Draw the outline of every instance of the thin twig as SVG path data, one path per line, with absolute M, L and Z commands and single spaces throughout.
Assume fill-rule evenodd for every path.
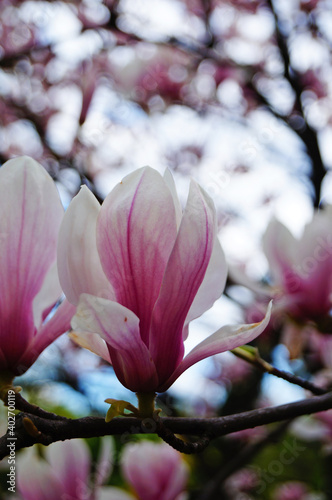
M 311 392 L 316 395 L 321 395 L 325 394 L 329 391 L 315 385 L 309 381 L 301 378 L 289 372 L 284 371 L 276 368 L 272 365 L 261 358 L 257 349 L 253 349 L 249 352 L 244 348 L 234 348 L 231 352 L 238 357 L 244 360 L 257 367 L 264 372 L 278 377 L 291 383 L 299 386 Z

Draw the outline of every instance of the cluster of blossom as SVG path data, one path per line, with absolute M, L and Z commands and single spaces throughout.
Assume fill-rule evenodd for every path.
M 192 180 L 186 206 L 182 210 L 171 173 L 167 170 L 164 176 L 147 166 L 128 175 L 109 194 L 101 205 L 85 185 L 64 212 L 55 184 L 44 168 L 29 157 L 19 157 L 7 162 L 0 168 L 0 243 L 1 247 L 0 280 L 0 382 L 3 396 L 11 385 L 15 376 L 25 373 L 45 348 L 61 335 L 71 329 L 70 337 L 79 345 L 92 351 L 111 364 L 117 377 L 126 388 L 137 393 L 139 404 L 167 390 L 186 369 L 204 358 L 235 348 L 253 340 L 267 328 L 270 317 L 269 299 L 274 298 L 273 318 L 282 317 L 285 324 L 297 324 L 298 343 L 301 339 L 300 328 L 309 327 L 321 332 L 329 318 L 331 303 L 332 236 L 329 227 L 332 212 L 329 207 L 316 213 L 298 242 L 280 222 L 272 221 L 264 237 L 264 249 L 271 265 L 272 287 L 252 285 L 267 312 L 258 323 L 221 327 L 184 356 L 184 342 L 188 335 L 189 323 L 211 307 L 223 292 L 227 275 L 227 265 L 218 238 L 215 208 L 208 194 Z M 54 444 L 46 454 L 48 463 L 37 459 L 31 451 L 21 461 L 21 472 L 18 478 L 21 495 L 26 500 L 45 499 L 46 484 L 54 484 L 55 499 L 66 493 L 80 500 L 76 480 L 87 490 L 89 462 L 86 444 L 68 443 Z M 134 449 L 128 448 L 123 457 L 124 476 L 140 498 L 161 499 L 160 492 L 163 487 L 166 500 L 175 500 L 185 487 L 187 470 L 177 453 L 165 446 L 145 443 L 146 450 L 138 453 L 145 459 L 136 460 Z M 110 461 L 106 442 L 98 468 L 101 472 L 89 494 L 91 500 L 107 498 L 132 498 L 128 493 L 101 486 L 110 472 L 105 463 Z M 58 457 L 63 454 L 69 457 L 76 468 L 72 477 L 66 477 L 65 465 Z M 146 483 L 146 470 L 153 471 L 154 480 Z M 326 360 L 332 348 L 328 343 L 330 349 L 320 348 Z M 166 460 L 170 461 L 167 478 L 164 474 Z M 158 465 L 157 455 L 162 457 L 162 467 Z M 37 475 L 31 483 L 31 474 Z
M 311 221 L 306 225 L 300 238 L 295 238 L 291 232 L 282 223 L 275 219 L 271 221 L 263 237 L 263 248 L 269 264 L 269 284 L 261 285 L 251 280 L 238 269 L 233 269 L 233 277 L 236 282 L 250 288 L 254 292 L 255 300 L 246 310 L 246 318 L 251 321 L 258 321 L 264 317 L 264 310 L 268 302 L 272 299 L 274 303 L 272 319 L 266 332 L 281 329 L 282 334 L 281 341 L 287 346 L 291 358 L 298 358 L 305 350 L 309 350 L 323 368 L 332 368 L 332 343 L 330 334 L 331 328 L 332 286 L 331 270 L 332 266 L 332 230 L 331 226 L 332 208 L 329 204 L 323 208 L 315 211 Z
M 18 465 L 18 484 L 19 496 L 17 500 L 56 500 L 66 498 L 73 500 L 132 500 L 136 498 L 147 500 L 185 500 L 184 492 L 188 478 L 188 466 L 182 458 L 180 453 L 164 443 L 144 441 L 127 445 L 122 453 L 120 463 L 123 476 L 134 494 L 120 488 L 109 486 L 103 486 L 111 474 L 115 457 L 115 450 L 111 438 L 104 438 L 97 462 L 93 464 L 90 450 L 85 441 L 80 439 L 55 443 L 45 449 L 45 458 L 39 457 L 34 449 L 25 450 L 20 457 Z
M 65 214 L 54 183 L 45 170 L 32 159 L 24 157 L 8 161 L 0 170 L 1 208 L 1 306 L 0 371 L 3 384 L 10 383 L 14 376 L 24 373 L 32 364 L 44 348 L 69 329 L 70 320 L 74 331 L 72 336 L 78 343 L 94 352 L 111 363 L 118 378 L 125 387 L 139 393 L 164 392 L 189 367 L 204 358 L 249 342 L 262 332 L 268 323 L 269 314 L 260 324 L 223 327 L 198 345 L 184 358 L 184 340 L 187 336 L 189 322 L 204 313 L 222 293 L 226 277 L 225 259 L 218 240 L 214 206 L 210 198 L 196 183 L 192 182 L 186 207 L 183 214 L 170 172 L 163 177 L 150 167 L 142 168 L 127 176 L 107 197 L 101 206 L 85 186 L 74 199 Z M 61 294 L 60 282 L 67 299 L 54 311 Z

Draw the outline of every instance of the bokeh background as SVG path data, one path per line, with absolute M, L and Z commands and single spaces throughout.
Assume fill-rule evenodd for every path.
M 184 205 L 191 176 L 197 180 L 214 200 L 218 214 L 220 240 L 231 268 L 241 268 L 252 281 L 269 282 L 269 267 L 260 242 L 270 220 L 274 215 L 298 237 L 317 208 L 332 202 L 332 69 L 331 65 L 332 7 L 331 0 L 99 0 L 28 1 L 0 0 L 0 162 L 21 154 L 29 155 L 41 163 L 55 179 L 65 208 L 83 183 L 89 186 L 100 201 L 128 172 L 147 164 L 162 172 L 168 167 L 173 173 L 181 200 Z M 283 428 L 271 444 L 269 435 L 275 428 L 260 429 L 216 441 L 202 455 L 191 459 L 190 498 L 210 498 L 291 500 L 332 498 L 332 416 L 306 418 Z M 263 374 L 228 353 L 189 369 L 159 401 L 166 414 L 210 416 L 221 415 L 271 404 L 287 403 L 305 397 L 304 390 Z M 65 336 L 49 348 L 19 382 L 31 400 L 48 409 L 75 417 L 106 412 L 106 397 L 135 401 L 114 377 L 112 369 L 94 355 L 77 347 Z M 192 325 L 187 349 L 224 324 L 256 320 L 247 312 L 255 294 L 239 285 L 231 272 L 225 293 L 212 309 Z M 281 340 L 279 322 L 258 343 L 261 354 L 281 368 L 305 377 L 321 377 L 332 368 L 311 349 L 309 359 L 305 349 L 294 357 Z M 303 449 L 287 466 L 280 461 L 280 454 L 295 438 Z M 235 457 L 261 439 L 262 443 L 243 463 Z M 213 496 L 203 497 L 204 485 L 216 481 Z M 110 482 L 122 481 L 115 473 Z M 235 463 L 227 471 L 226 464 Z

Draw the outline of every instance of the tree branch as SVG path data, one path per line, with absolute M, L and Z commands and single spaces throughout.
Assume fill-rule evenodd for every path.
M 289 372 L 284 371 L 278 369 L 263 359 L 256 348 L 251 348 L 250 351 L 248 349 L 241 347 L 234 349 L 231 351 L 234 355 L 255 366 L 265 373 L 268 373 L 291 383 L 299 386 L 311 392 L 316 395 L 326 394 L 328 390 L 315 385 L 309 381 L 301 378 Z
M 318 208 L 320 201 L 321 187 L 326 171 L 321 154 L 316 130 L 310 125 L 306 119 L 305 112 L 302 102 L 302 97 L 303 87 L 298 74 L 291 66 L 287 37 L 281 32 L 279 19 L 274 7 L 273 0 L 266 0 L 275 21 L 275 26 L 276 40 L 279 51 L 284 64 L 284 76 L 291 86 L 295 95 L 295 110 L 301 115 L 303 122 L 301 127 L 294 127 L 291 122 L 292 114 L 287 120 L 288 124 L 292 129 L 301 139 L 305 145 L 308 154 L 312 162 L 312 167 L 311 180 L 314 190 L 314 206 Z
M 129 417 L 115 418 L 107 424 L 103 418 L 93 417 L 87 417 L 78 419 L 56 418 L 46 418 L 26 413 L 21 413 L 16 416 L 14 436 L 7 434 L 0 438 L 0 460 L 9 454 L 8 442 L 15 441 L 16 450 L 38 443 L 48 445 L 54 442 L 68 439 L 97 437 L 107 435 L 122 435 L 123 444 L 129 440 L 131 435 L 135 434 L 156 433 L 158 429 L 158 422 L 152 418 L 142 419 Z M 206 435 L 213 439 L 230 433 L 271 423 L 290 419 L 304 415 L 327 410 L 332 408 L 332 392 L 325 395 L 317 396 L 290 404 L 253 410 L 233 415 L 208 419 L 200 418 L 168 417 L 160 419 L 163 425 L 173 433 L 191 436 L 199 436 Z

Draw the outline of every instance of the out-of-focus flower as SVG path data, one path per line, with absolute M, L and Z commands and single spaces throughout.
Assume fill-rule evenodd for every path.
M 105 487 L 101 490 L 97 500 L 132 500 L 137 497 L 140 500 L 179 500 L 184 497 L 184 492 L 187 483 L 189 472 L 187 464 L 183 460 L 181 454 L 165 443 L 158 443 L 146 441 L 126 446 L 122 459 L 122 471 L 124 477 L 137 495 L 133 497 L 119 488 Z
M 90 480 L 91 456 L 89 448 L 84 440 L 78 439 L 53 443 L 45 449 L 45 460 L 37 455 L 35 448 L 25 450 L 18 459 L 17 478 L 18 490 L 23 500 L 57 500 L 67 498 L 71 500 L 95 500 L 98 490 L 110 475 L 112 468 L 113 447 L 111 438 L 103 438 L 95 474 L 93 476 L 93 481 Z
M 269 300 L 274 299 L 273 315 L 269 327 L 279 330 L 282 326 L 282 338 L 293 359 L 301 353 L 304 344 L 308 343 L 314 331 L 329 332 L 331 327 L 332 287 L 332 206 L 327 206 L 323 209 L 315 212 L 313 218 L 305 227 L 301 237 L 297 238 L 280 222 L 274 218 L 270 223 L 263 238 L 263 247 L 269 263 L 271 279 L 270 285 L 261 285 L 250 280 L 240 268 L 231 268 L 231 274 L 234 281 L 252 290 L 257 298 L 255 303 L 247 307 L 246 321 L 258 321 L 263 318 L 265 305 Z
M 273 284 L 277 290 L 277 296 L 280 307 L 293 318 L 300 321 L 305 321 L 309 320 L 318 322 L 330 312 L 332 303 L 332 207 L 328 206 L 314 214 L 312 221 L 306 226 L 300 239 L 296 239 L 284 225 L 276 220 L 272 220 L 265 234 L 263 242 L 265 253 L 269 261 Z
M 257 472 L 252 469 L 248 468 L 243 468 L 233 474 L 230 478 L 225 481 L 225 487 L 228 494 L 230 498 L 241 498 L 240 492 L 244 493 L 251 492 L 255 490 L 259 484 L 259 478 Z M 246 498 L 243 494 L 243 498 Z
M 134 172 L 123 179 L 107 197 L 101 207 L 90 191 L 84 187 L 68 208 L 60 233 L 58 260 L 60 281 L 69 301 L 78 306 L 72 325 L 75 331 L 74 340 L 112 363 L 116 374 L 123 385 L 133 391 L 143 393 L 164 392 L 191 365 L 209 356 L 249 342 L 263 331 L 269 321 L 269 313 L 260 324 L 223 327 L 195 347 L 184 359 L 184 341 L 187 336 L 189 322 L 207 310 L 222 293 L 226 277 L 226 264 L 217 236 L 215 209 L 212 200 L 196 183 L 192 181 L 186 207 L 183 213 L 177 196 L 172 175 L 167 171 L 164 177 L 148 166 Z
M 58 233 L 64 211 L 54 182 L 43 167 L 28 157 L 21 157 L 6 162 L 0 169 L 0 344 L 0 380 L 3 384 L 10 383 L 15 376 L 23 373 L 31 366 L 42 351 L 60 335 L 69 329 L 71 318 L 76 309 L 65 300 L 49 319 L 49 315 L 62 293 L 57 274 L 56 263 L 56 252 Z
M 273 500 L 304 500 L 308 499 L 308 488 L 305 483 L 296 481 L 289 481 L 276 488 L 273 495 Z

